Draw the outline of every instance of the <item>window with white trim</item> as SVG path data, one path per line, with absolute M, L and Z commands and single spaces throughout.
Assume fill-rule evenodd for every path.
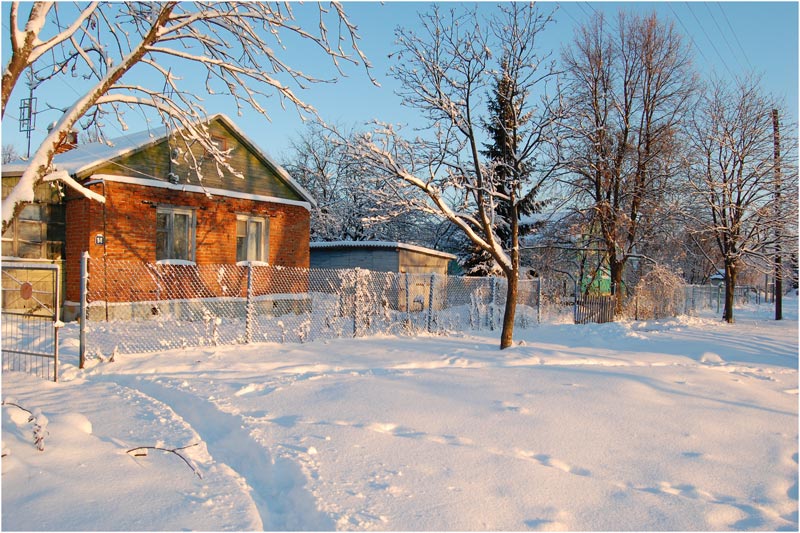
M 156 261 L 173 259 L 191 261 L 195 261 L 195 228 L 196 222 L 194 210 L 186 208 L 158 207 L 157 212 L 156 239 Z
M 266 262 L 268 259 L 268 246 L 267 248 L 269 227 L 267 218 L 261 217 L 257 217 L 242 215 L 237 215 L 236 243 L 237 251 L 237 261 L 259 261 Z

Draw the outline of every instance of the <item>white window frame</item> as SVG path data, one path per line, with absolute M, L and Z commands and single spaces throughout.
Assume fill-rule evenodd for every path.
M 245 215 L 236 215 L 236 257 L 237 263 L 260 263 L 264 264 L 268 262 L 269 222 L 268 217 Z M 239 222 L 245 222 L 245 233 L 244 238 L 249 242 L 251 224 L 260 224 L 261 228 L 261 234 L 260 239 L 255 240 L 256 249 L 255 257 L 251 257 L 249 245 L 246 249 L 246 258 L 240 257 L 239 248 Z
M 185 262 L 194 263 L 196 255 L 196 213 L 195 209 L 182 207 L 164 206 L 157 206 L 157 216 L 162 215 L 168 215 L 168 222 L 165 230 L 167 237 L 167 253 L 168 257 L 158 257 L 158 232 L 159 234 L 158 221 L 156 224 L 156 238 L 155 249 L 157 262 L 162 264 L 171 263 L 176 264 L 180 262 Z M 189 217 L 189 224 L 187 230 L 187 236 L 188 244 L 187 257 L 175 257 L 175 246 L 174 221 L 175 215 L 183 215 Z

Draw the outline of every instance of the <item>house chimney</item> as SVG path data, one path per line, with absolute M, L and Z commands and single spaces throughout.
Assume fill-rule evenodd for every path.
M 74 129 L 68 132 L 62 133 L 58 142 L 55 147 L 55 154 L 67 152 L 77 147 L 78 143 L 78 133 Z M 53 123 L 48 126 L 48 133 L 51 133 L 55 123 Z

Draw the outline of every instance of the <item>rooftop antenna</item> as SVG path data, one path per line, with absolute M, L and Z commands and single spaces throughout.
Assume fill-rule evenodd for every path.
M 26 158 L 30 158 L 31 140 L 31 132 L 35 130 L 36 114 L 36 99 L 33 95 L 34 86 L 32 66 L 28 73 L 28 77 L 29 97 L 21 99 L 19 110 L 19 131 L 25 133 L 27 138 L 27 145 Z

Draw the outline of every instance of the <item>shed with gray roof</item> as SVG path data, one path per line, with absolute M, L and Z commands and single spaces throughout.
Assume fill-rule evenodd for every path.
M 344 269 L 361 268 L 373 271 L 418 274 L 429 274 L 434 273 L 444 275 L 448 273 L 449 261 L 456 259 L 455 255 L 420 246 L 398 242 L 378 241 L 339 241 L 335 242 L 310 242 L 310 268 L 327 269 Z

